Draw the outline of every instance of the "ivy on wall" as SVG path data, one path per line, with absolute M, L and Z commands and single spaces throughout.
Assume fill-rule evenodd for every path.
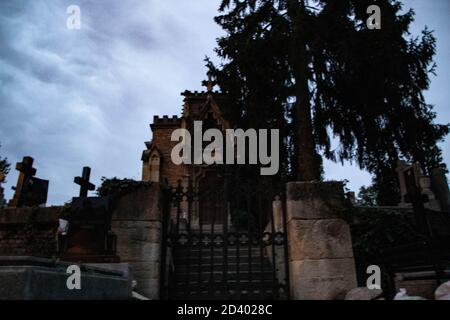
M 347 209 L 346 220 L 350 223 L 353 243 L 354 254 L 373 257 L 382 254 L 384 249 L 394 246 L 417 241 L 424 240 L 423 236 L 415 229 L 414 224 L 413 215 L 410 210 L 390 209 L 371 207 L 355 207 Z
M 111 196 L 117 198 L 137 190 L 141 188 L 149 188 L 152 186 L 152 182 L 137 181 L 130 179 L 120 179 L 115 177 L 111 179 L 105 178 L 107 177 L 102 177 L 101 181 L 102 181 L 101 185 L 97 189 L 97 195 L 101 197 Z

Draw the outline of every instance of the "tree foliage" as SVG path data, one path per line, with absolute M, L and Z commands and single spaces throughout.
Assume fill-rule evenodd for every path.
M 0 156 L 0 176 L 4 175 L 3 176 L 3 178 L 6 178 L 6 175 L 9 173 L 10 169 L 10 163 L 9 163 L 7 158 L 4 158 Z M 1 148 L 1 144 L 0 146 Z
M 362 186 L 359 191 L 358 196 L 358 204 L 364 206 L 373 207 L 371 206 L 376 206 L 377 204 L 378 193 L 374 186 L 370 186 L 368 187 Z
M 432 106 L 426 103 L 423 92 L 429 88 L 430 76 L 435 68 L 433 61 L 436 43 L 433 33 L 426 29 L 417 38 L 409 35 L 409 27 L 414 18 L 413 10 L 402 13 L 402 4 L 395 0 L 377 0 L 382 12 L 381 30 L 370 30 L 366 27 L 367 9 L 373 2 L 368 0 L 266 0 L 223 0 L 219 9 L 221 14 L 214 19 L 226 31 L 226 35 L 218 40 L 217 53 L 222 59 L 221 65 L 215 65 L 208 61 L 209 68 L 223 91 L 228 92 L 235 102 L 236 109 L 243 126 L 279 128 L 283 137 L 281 155 L 283 177 L 305 180 L 319 179 L 320 173 L 320 154 L 334 161 L 351 161 L 374 174 L 374 183 L 386 193 L 380 193 L 381 201 L 387 203 L 395 201 L 391 195 L 395 192 L 395 167 L 398 159 L 419 162 L 425 172 L 442 163 L 442 153 L 437 144 L 449 133 L 449 126 L 434 124 L 435 114 Z M 332 148 L 333 139 L 339 140 L 339 148 Z

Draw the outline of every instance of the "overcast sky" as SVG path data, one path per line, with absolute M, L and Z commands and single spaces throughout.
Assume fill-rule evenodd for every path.
M 50 180 L 49 199 L 48 204 L 61 204 L 78 194 L 78 188 L 73 182 L 73 177 L 81 174 L 82 166 L 92 166 L 92 181 L 98 185 L 102 176 L 141 179 L 141 154 L 145 142 L 151 139 L 149 125 L 154 115 L 171 115 L 180 114 L 182 103 L 180 92 L 186 90 L 202 90 L 201 81 L 205 79 L 204 55 L 214 57 L 215 40 L 223 31 L 213 22 L 220 0 L 103 0 L 32 0 L 0 0 L 0 144 L 0 155 L 5 156 L 14 164 L 27 155 L 34 157 L 38 177 Z M 450 51 L 449 45 L 450 23 L 449 19 L 450 0 L 405 0 L 406 7 L 412 6 L 416 11 L 416 21 L 412 30 L 415 35 L 426 25 L 436 31 L 438 50 L 436 58 L 438 75 L 433 80 L 431 89 L 426 95 L 429 103 L 435 104 L 439 123 L 450 123 L 449 97 Z M 349 179 L 350 188 L 356 190 L 362 185 L 370 183 L 370 175 L 349 165 L 343 166 L 326 162 L 326 179 Z M 66 26 L 66 8 L 72 4 L 81 6 L 82 30 L 68 30 Z M 12 196 L 11 186 L 16 182 L 17 172 L 13 169 L 5 186 L 7 198 Z M 450 139 L 443 143 L 446 164 L 450 159 Z

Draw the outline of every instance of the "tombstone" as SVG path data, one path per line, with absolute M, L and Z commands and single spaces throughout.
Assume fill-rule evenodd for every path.
M 430 177 L 423 175 L 421 171 L 420 166 L 417 162 L 412 165 L 408 165 L 405 161 L 398 161 L 398 164 L 396 170 L 398 174 L 399 185 L 400 187 L 401 201 L 397 206 L 402 207 L 413 208 L 413 199 L 411 199 L 411 194 L 408 194 L 408 188 L 410 192 L 412 185 L 418 188 L 419 192 L 419 196 L 424 203 L 425 208 L 431 210 L 440 211 L 441 207 L 440 203 L 432 189 L 431 181 Z M 407 180 L 409 174 L 412 178 L 407 181 Z
M 31 157 L 24 157 L 22 162 L 16 164 L 16 170 L 20 171 L 16 187 L 12 187 L 15 193 L 9 203 L 9 207 L 30 207 L 46 205 L 47 200 L 49 181 L 40 179 L 35 177 L 36 170 L 33 166 L 34 159 Z
M 63 219 L 68 222 L 67 235 L 60 234 L 58 239 L 59 243 L 59 253 L 60 259 L 67 261 L 78 261 L 94 263 L 117 262 L 120 260 L 116 255 L 116 237 L 111 230 L 111 218 L 110 201 L 108 197 L 88 197 L 88 191 L 96 188 L 89 180 L 90 174 L 90 167 L 84 167 L 82 176 L 74 178 L 74 182 L 80 186 L 80 196 L 72 199 L 70 211 Z
M 445 172 L 442 168 L 436 168 L 432 170 L 431 177 L 431 188 L 436 196 L 437 200 L 439 201 L 442 211 L 450 212 L 450 194 L 448 182 L 446 177 Z

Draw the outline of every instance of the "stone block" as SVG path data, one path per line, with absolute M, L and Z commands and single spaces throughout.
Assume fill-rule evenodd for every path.
M 154 182 L 150 188 L 143 188 L 136 190 L 121 197 L 116 204 L 112 217 L 113 220 L 123 220 L 128 221 L 133 220 L 137 221 L 141 220 L 154 221 L 161 221 L 161 214 L 159 206 L 160 201 L 160 185 Z
M 291 220 L 288 225 L 288 239 L 290 260 L 318 259 L 353 258 L 353 254 L 351 238 L 349 226 L 345 221 L 338 219 L 324 219 L 320 220 Z
M 339 218 L 340 214 L 345 208 L 345 201 L 343 189 L 343 184 L 340 182 L 292 182 L 287 184 L 287 222 L 293 219 L 328 219 Z
M 290 262 L 291 297 L 295 300 L 341 300 L 345 298 L 346 293 L 357 286 L 354 261 L 352 258 L 345 258 L 343 259 L 304 260 Z
M 46 224 L 55 224 L 57 225 L 59 218 L 60 213 L 63 207 L 53 206 L 55 207 L 35 208 L 5 208 L 1 210 L 0 219 L 0 225 L 26 224 L 34 214 L 34 218 L 37 223 Z
M 155 243 L 139 241 L 121 241 L 122 239 L 118 237 L 117 248 L 117 253 L 121 258 L 121 260 L 126 262 L 141 261 L 160 261 L 161 243 Z
M 112 221 L 112 229 L 115 234 L 123 241 L 143 241 L 157 243 L 161 242 L 161 222 L 153 221 Z

